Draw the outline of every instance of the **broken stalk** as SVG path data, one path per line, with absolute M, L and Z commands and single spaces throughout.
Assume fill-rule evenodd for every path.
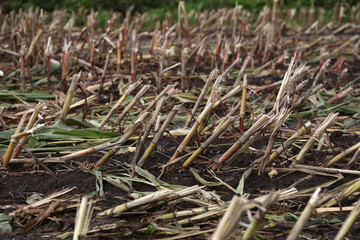
M 291 165 L 296 164 L 301 161 L 315 143 L 316 141 L 316 139 L 320 139 L 320 137 L 327 128 L 334 120 L 337 117 L 338 113 L 330 113 L 328 116 L 320 125 L 315 131 L 314 133 L 305 145 L 301 150 L 294 160 Z
M 271 154 L 269 159 L 266 165 L 268 165 L 281 154 L 284 150 L 288 148 L 301 136 L 313 126 L 309 120 L 308 122 L 306 122 L 304 126 L 303 126 L 286 141 Z
M 219 162 L 222 163 L 226 161 L 232 154 L 244 144 L 246 140 L 258 130 L 267 122 L 272 118 L 267 115 L 262 115 L 255 123 L 252 127 L 245 132 L 227 151 L 219 158 Z
M 142 167 L 145 162 L 145 161 L 150 154 L 151 154 L 153 150 L 157 145 L 158 142 L 175 116 L 182 107 L 181 105 L 175 105 L 168 115 L 166 119 L 161 127 L 157 132 L 154 137 L 152 141 L 137 164 L 140 167 Z
M 9 144 L 7 149 L 4 155 L 3 154 L 2 162 L 2 166 L 5 167 L 7 166 L 10 160 L 14 150 L 17 143 L 17 141 L 12 137 Z M 29 112 L 27 111 L 25 112 L 24 112 L 20 121 L 15 131 L 14 135 L 20 133 L 21 129 L 23 126 L 27 116 Z
M 199 148 L 184 162 L 182 166 L 183 168 L 184 169 L 188 167 L 194 159 L 196 159 L 204 150 L 204 149 L 208 148 L 213 141 L 220 137 L 221 133 L 222 135 L 236 119 L 236 117 L 229 117 L 222 125 L 222 126 L 217 129 Z
M 104 67 L 104 72 L 103 70 L 100 82 L 99 97 L 102 94 L 104 81 L 105 77 L 108 67 L 110 61 L 110 57 L 112 53 L 113 49 L 112 49 L 110 50 L 109 50 L 107 55 Z
M 142 95 L 146 93 L 146 92 L 150 87 L 150 85 L 146 85 L 141 88 L 141 89 L 135 96 L 131 101 L 125 108 L 119 116 L 117 120 L 119 126 L 122 120 L 130 110 L 135 104 L 142 96 Z
M 24 130 L 24 132 L 26 132 L 32 129 L 35 124 L 37 119 L 38 119 L 38 115 L 41 110 L 44 106 L 45 105 L 39 104 L 35 107 L 35 108 Z M 12 156 L 12 158 L 17 158 L 20 153 L 22 146 L 27 143 L 27 142 L 29 138 L 28 136 L 24 136 L 23 138 L 19 139 L 15 150 Z
M 143 125 L 144 120 L 150 115 L 147 111 L 147 113 L 143 114 L 141 118 L 137 119 L 139 120 L 135 122 L 130 130 L 125 133 L 124 134 L 118 141 L 112 144 L 112 149 L 109 150 L 95 165 L 95 167 L 99 167 L 103 165 L 115 154 L 119 151 L 121 147 L 135 132 L 139 127 Z
M 326 163 L 325 167 L 329 167 L 331 166 L 345 157 L 352 152 L 359 149 L 360 147 L 360 142 L 357 143 L 349 148 L 343 151 L 334 157 L 327 163 Z
M 134 89 L 141 84 L 142 81 L 140 80 L 130 85 L 129 87 L 122 96 L 111 109 L 106 116 L 99 125 L 98 130 L 102 130 L 104 126 L 108 121 L 110 118 L 114 113 L 120 106 L 125 99 L 129 96 Z
M 192 137 L 195 133 L 200 124 L 203 122 L 210 112 L 212 110 L 214 103 L 211 103 L 207 105 L 199 116 L 198 118 L 195 122 L 193 126 L 182 142 L 176 150 L 175 152 L 169 161 L 169 162 L 177 158 L 183 151 Z
M 216 69 L 214 69 L 210 74 L 203 88 L 191 112 L 191 114 L 188 119 L 185 125 L 185 127 L 188 127 L 190 124 L 202 101 L 204 97 L 209 90 L 209 87 L 211 83 L 215 76 L 216 75 L 218 74 L 218 70 Z
M 166 99 L 166 97 L 162 97 L 157 103 L 156 108 L 152 114 L 151 118 L 145 129 L 144 133 L 143 133 L 141 141 L 137 148 L 133 159 L 133 160 L 135 164 L 137 160 L 142 149 L 142 146 L 144 146 L 145 142 L 149 135 L 151 130 L 153 127 L 159 115 L 160 111 L 163 106 Z M 126 130 L 125 132 L 127 132 Z

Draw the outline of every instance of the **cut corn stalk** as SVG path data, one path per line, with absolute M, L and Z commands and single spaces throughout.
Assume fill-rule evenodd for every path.
M 243 135 L 244 131 L 244 122 L 245 112 L 246 100 L 247 82 L 247 76 L 245 73 L 244 77 L 242 89 L 242 97 L 241 101 L 240 116 L 240 131 Z
M 98 128 L 100 130 L 102 130 L 104 126 L 109 120 L 110 118 L 126 98 L 128 96 L 129 96 L 134 89 L 141 84 L 142 81 L 138 81 L 130 85 L 123 95 L 116 103 L 108 113 L 104 119 L 103 119 Z
M 163 96 L 168 95 L 169 95 L 169 96 L 173 94 L 175 86 L 176 86 L 175 84 L 171 84 L 167 86 L 159 93 L 161 94 L 158 94 L 154 100 L 150 102 L 148 106 L 146 107 L 144 111 L 148 111 L 155 106 L 155 105 Z
M 295 225 L 292 229 L 290 233 L 287 238 L 287 240 L 290 240 L 297 239 L 300 233 L 304 227 L 310 216 L 312 212 L 321 201 L 319 194 L 321 190 L 321 188 L 317 188 L 309 200 L 305 208 L 301 214 Z
M 175 105 L 168 115 L 162 126 L 158 131 L 154 137 L 152 141 L 148 147 L 139 161 L 137 165 L 140 167 L 142 166 L 147 158 L 151 153 L 157 145 L 158 142 L 166 130 L 168 126 L 178 112 L 182 107 L 181 105 L 177 105 L 176 107 Z
M 157 104 L 156 108 L 152 114 L 151 118 L 145 129 L 144 133 L 142 136 L 141 142 L 138 145 L 136 149 L 136 152 L 133 159 L 134 159 L 135 164 L 136 162 L 144 144 L 150 133 L 150 132 L 154 125 L 159 115 L 161 108 L 162 108 L 165 101 L 166 97 L 162 97 L 158 102 L 157 100 Z
M 117 119 L 117 122 L 119 126 L 122 120 L 130 110 L 135 104 L 142 96 L 150 87 L 150 85 L 146 85 L 141 88 L 141 89 L 134 97 L 131 101 L 125 108 L 122 112 Z
M 177 219 L 190 216 L 204 213 L 210 211 L 215 211 L 220 209 L 222 207 L 218 206 L 214 205 L 214 206 L 194 208 L 188 210 L 178 211 L 173 213 L 169 213 L 156 217 L 156 220 L 159 221 L 163 221 L 171 219 Z
M 176 150 L 175 152 L 169 161 L 171 161 L 177 158 L 183 151 L 199 126 L 205 119 L 205 118 L 209 113 L 211 111 L 214 104 L 215 103 L 209 103 L 204 109 L 198 118 L 195 122 L 193 126 L 190 131 Z
M 66 89 L 66 77 L 68 72 L 68 68 L 70 56 L 70 52 L 69 50 L 71 46 L 71 42 L 67 43 L 67 40 L 65 39 L 64 45 L 62 49 L 62 70 L 60 86 L 63 92 L 64 91 L 65 93 Z M 80 78 L 80 73 L 79 76 Z
M 113 49 L 110 49 L 107 54 L 105 63 L 104 68 L 104 72 L 103 70 L 100 82 L 99 97 L 102 94 L 103 88 L 105 77 L 108 67 L 110 61 L 110 57 L 112 53 Z
M 285 74 L 283 79 L 279 90 L 276 99 L 274 107 L 274 111 L 275 109 L 278 113 L 279 111 L 280 106 L 280 102 L 285 92 L 285 90 L 287 86 L 289 83 L 291 76 L 292 75 L 295 63 L 295 58 L 294 56 L 291 60 L 291 61 Z
M 241 80 L 241 78 L 242 80 L 245 73 L 245 71 L 251 59 L 252 58 L 248 55 L 245 59 L 241 68 L 233 85 L 233 87 L 235 87 L 239 85 Z
M 247 204 L 248 200 L 235 195 L 232 199 L 229 206 L 217 227 L 215 232 L 211 238 L 213 240 L 217 240 L 226 239 L 233 230 L 238 223 L 242 214 L 246 208 L 243 206 Z
M 326 163 L 325 167 L 329 167 L 336 163 L 345 157 L 349 154 L 356 150 L 360 149 L 360 142 L 358 142 L 358 143 L 343 151 L 339 154 L 334 157 L 327 163 Z
M 300 162 L 310 150 L 313 145 L 315 144 L 317 138 L 318 140 L 323 133 L 334 120 L 337 117 L 338 113 L 330 113 L 328 116 L 315 131 L 312 136 L 301 150 L 292 163 L 292 164 L 296 164 Z
M 169 201 L 181 198 L 199 192 L 202 188 L 196 185 L 179 191 L 164 189 L 158 191 L 150 194 L 144 197 L 128 202 L 106 210 L 98 213 L 97 215 L 100 216 L 104 216 L 109 215 L 118 214 L 131 209 L 142 206 L 150 204 L 159 202 L 160 201 Z
M 335 240 L 340 240 L 344 239 L 346 235 L 350 230 L 354 224 L 358 219 L 360 214 L 360 201 L 358 200 L 355 206 L 348 216 L 334 239 Z
M 275 160 L 284 150 L 288 148 L 301 136 L 313 126 L 310 121 L 308 122 L 306 122 L 304 126 L 303 126 L 294 134 L 286 141 L 271 154 L 269 159 L 267 163 L 267 165 L 271 164 L 273 160 Z
M 237 86 L 231 90 L 225 95 L 215 102 L 214 107 L 215 108 L 220 105 L 220 104 L 224 102 L 231 97 L 232 97 L 241 91 L 241 87 L 239 86 Z
M 215 140 L 220 137 L 221 134 L 223 134 L 236 119 L 235 117 L 229 117 L 224 123 L 221 127 L 220 126 L 216 132 L 215 132 L 202 144 L 201 145 L 182 165 L 183 169 L 187 168 L 193 160 L 197 158 L 203 151 L 204 150 L 209 147 L 211 143 Z
M 330 59 L 327 59 L 321 66 L 318 73 L 317 74 L 314 79 L 312 86 L 312 88 L 314 88 L 322 75 L 323 75 L 323 73 L 329 64 L 330 63 Z
M 74 75 L 68 91 L 65 102 L 64 103 L 62 110 L 59 116 L 59 120 L 62 121 L 65 119 L 68 113 L 69 108 L 71 104 L 72 99 L 75 92 L 75 88 L 79 79 L 80 79 L 81 73 L 80 71 L 79 73 Z
M 359 178 L 354 181 L 350 183 L 353 183 L 337 194 L 336 195 L 336 196 L 331 199 L 326 203 L 323 205 L 321 206 L 324 207 L 330 207 L 335 205 L 336 204 L 340 203 L 343 199 L 348 197 L 352 195 L 352 194 L 360 189 L 360 180 Z
M 119 151 L 121 146 L 132 136 L 139 127 L 143 125 L 144 120 L 150 115 L 149 113 L 145 113 L 142 117 L 138 119 L 128 131 L 116 142 L 112 144 L 112 146 L 113 148 L 108 151 L 95 165 L 95 167 L 99 167 L 105 164 L 110 158 L 111 157 Z
M 259 225 L 262 222 L 267 211 L 269 211 L 274 204 L 276 203 L 279 198 L 279 192 L 272 192 L 265 198 L 261 205 L 261 207 L 259 207 L 252 220 L 249 227 L 246 230 L 243 236 L 243 239 L 246 240 L 250 239 L 254 236 Z
M 353 90 L 353 89 L 351 86 L 347 88 L 337 94 L 328 100 L 328 101 L 325 103 L 329 105 L 339 101 L 349 95 Z
M 73 236 L 73 240 L 86 239 L 86 237 L 89 227 L 94 208 L 93 207 L 93 200 L 88 201 L 88 198 L 85 196 L 83 196 L 80 205 L 77 211 L 75 223 L 75 227 Z
M 38 116 L 41 110 L 44 106 L 43 104 L 38 104 L 35 108 L 24 130 L 24 132 L 26 132 L 32 129 L 34 126 L 38 118 Z M 20 153 L 22 146 L 26 144 L 27 143 L 29 138 L 29 134 L 25 134 L 25 136 L 19 140 L 13 153 L 12 158 L 17 158 Z
M 184 94 L 185 90 L 185 85 L 186 69 L 186 62 L 187 52 L 187 48 L 182 48 L 181 57 L 181 90 Z
M 227 119 L 231 117 L 239 110 L 241 105 L 241 101 L 238 101 L 238 99 L 234 102 L 237 102 L 237 104 L 231 109 L 227 115 L 215 123 L 217 124 L 213 131 L 213 132 L 217 131 L 217 129 L 221 127 Z M 203 132 L 205 132 L 209 130 L 209 128 L 207 127 L 205 128 L 204 128 Z
M 2 162 L 2 166 L 5 167 L 7 166 L 13 154 L 13 152 L 17 143 L 17 141 L 12 137 L 9 144 L 7 149 L 4 155 L 3 154 Z M 20 121 L 15 131 L 14 135 L 18 134 L 23 126 L 26 118 L 28 114 L 28 111 L 24 112 Z
M 242 136 L 219 158 L 219 162 L 222 163 L 224 162 L 238 149 L 257 131 L 268 122 L 271 118 L 270 116 L 266 115 L 262 115 L 252 127 L 245 132 L 243 136 Z
M 175 92 L 174 85 L 170 85 L 165 88 L 164 89 L 154 100 L 150 102 L 146 108 L 141 112 L 135 120 L 133 120 L 134 122 L 138 120 L 137 119 L 141 117 L 144 113 L 149 111 L 162 97 L 165 97 L 167 99 Z M 131 127 L 131 125 L 130 125 L 124 129 L 124 132 L 127 132 Z M 166 97 L 165 95 L 166 93 Z M 144 134 L 143 136 L 145 136 Z
M 278 113 L 274 116 L 273 121 L 275 123 L 271 124 L 274 125 L 272 131 L 272 132 L 269 138 L 267 147 L 266 148 L 263 159 L 262 159 L 259 170 L 259 174 L 263 174 L 264 172 L 264 170 L 269 158 L 270 158 L 271 151 L 275 140 L 274 139 L 280 128 L 288 117 L 290 113 L 290 110 L 288 109 L 282 108 L 284 109 L 281 109 L 279 113 Z
M 222 208 L 218 210 L 208 211 L 192 217 L 178 221 L 178 224 L 181 225 L 186 225 L 193 224 L 202 220 L 208 219 L 214 217 L 218 217 L 223 215 L 226 209 L 224 208 Z
M 194 106 L 191 112 L 191 114 L 188 119 L 185 125 L 185 127 L 187 127 L 189 126 L 199 107 L 205 95 L 208 91 L 209 85 L 210 87 L 211 82 L 218 73 L 218 72 L 215 68 L 210 74 L 206 81 L 206 82 Z

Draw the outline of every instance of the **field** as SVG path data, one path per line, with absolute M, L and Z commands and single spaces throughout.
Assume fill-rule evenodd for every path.
M 280 1 L 274 0 L 274 5 L 252 13 L 240 7 L 208 11 L 187 10 L 184 2 L 180 2 L 176 16 L 167 15 L 161 22 L 155 15 L 141 14 L 130 8 L 125 15 L 115 12 L 109 13 L 105 30 L 99 26 L 99 13 L 82 9 L 73 13 L 63 10 L 47 12 L 38 8 L 0 15 L 0 156 L 0 237 L 12 239 L 113 239 L 345 239 L 356 239 L 360 231 L 359 175 L 360 135 L 360 5 L 337 4 L 331 13 L 319 8 L 288 9 Z

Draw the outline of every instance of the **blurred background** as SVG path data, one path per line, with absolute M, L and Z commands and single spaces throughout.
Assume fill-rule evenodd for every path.
M 0 7 L 3 13 L 8 13 L 13 10 L 18 11 L 21 9 L 26 10 L 30 8 L 34 9 L 38 7 L 43 9 L 50 14 L 55 10 L 66 9 L 69 18 L 72 12 L 76 13 L 80 15 L 93 9 L 98 12 L 97 23 L 100 28 L 106 28 L 107 20 L 111 18 L 113 12 L 121 12 L 120 19 L 123 17 L 128 9 L 133 6 L 132 10 L 132 14 L 141 13 L 146 13 L 146 17 L 145 25 L 152 26 L 158 21 L 161 21 L 166 18 L 176 20 L 178 4 L 180 0 L 0 0 Z M 288 10 L 293 9 L 309 11 L 312 7 L 317 17 L 320 9 L 325 10 L 322 21 L 326 23 L 334 19 L 342 5 L 345 12 L 343 20 L 346 22 L 350 19 L 350 14 L 345 14 L 351 11 L 353 5 L 360 4 L 358 0 L 279 0 L 279 8 Z M 272 7 L 274 0 L 185 0 L 185 8 L 189 14 L 192 9 L 198 12 L 215 10 L 221 8 L 233 8 L 236 4 L 244 6 L 242 7 L 251 12 L 259 13 L 266 5 Z M 82 20 L 77 18 L 77 23 Z M 189 21 L 192 21 L 190 17 Z
M 1 0 L 0 5 L 5 12 L 8 12 L 12 10 L 17 10 L 21 8 L 26 9 L 30 7 L 39 7 L 51 12 L 56 9 L 62 9 L 77 10 L 81 8 L 89 9 L 117 11 L 124 13 L 131 5 L 135 5 L 135 10 L 142 13 L 145 12 L 172 11 L 177 8 L 179 0 L 59 0 Z M 261 10 L 264 5 L 272 5 L 273 0 L 186 0 L 186 7 L 190 9 L 205 9 L 210 10 L 225 7 L 234 7 L 236 3 L 249 10 Z M 359 0 L 310 0 L 281 0 L 286 7 L 292 8 L 313 7 L 321 7 L 325 9 L 330 9 L 334 7 L 337 2 L 350 6 L 352 6 L 359 2 Z

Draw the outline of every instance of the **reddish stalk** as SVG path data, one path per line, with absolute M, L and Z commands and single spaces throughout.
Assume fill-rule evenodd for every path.
M 135 78 L 137 66 L 137 60 L 138 48 L 136 45 L 136 47 L 132 49 L 131 60 L 131 82 L 135 83 Z M 136 92 L 134 91 L 133 90 L 132 95 L 135 96 Z
M 75 46 L 74 44 L 75 48 L 76 46 L 79 42 L 82 37 L 87 30 L 87 29 L 88 28 L 84 27 L 77 38 L 75 42 Z
M 245 143 L 247 139 L 263 126 L 266 122 L 270 120 L 270 117 L 266 115 L 264 115 L 260 117 L 256 123 L 241 136 L 223 155 L 219 158 L 219 162 L 222 163 L 226 161 L 231 155 Z
M 67 41 L 65 38 L 64 45 L 62 51 L 62 72 L 60 86 L 61 90 L 65 92 L 67 90 L 66 77 L 68 71 L 67 67 L 68 67 L 69 54 L 70 55 L 69 51 L 71 44 L 71 42 L 67 43 Z
M 158 38 L 158 33 L 160 26 L 160 22 L 157 22 L 155 29 L 153 33 L 152 39 L 150 45 L 149 50 L 150 54 L 152 54 L 155 58 L 156 56 L 156 52 L 157 52 L 156 50 Z
M 217 33 L 216 43 L 215 52 L 214 51 L 215 55 L 216 64 L 218 64 L 220 56 L 222 43 L 223 41 L 222 37 L 222 33 L 220 32 L 221 33 Z
M 201 40 L 200 46 L 197 51 L 196 56 L 196 60 L 194 61 L 198 64 L 200 62 L 200 58 L 203 57 L 204 51 L 205 53 L 206 44 L 205 44 L 208 38 L 208 36 L 204 36 L 206 37 L 203 37 L 202 42 Z
M 351 86 L 347 88 L 337 94 L 331 98 L 325 103 L 328 105 L 332 104 L 336 102 L 337 102 L 342 99 L 349 95 L 353 90 L 353 89 Z
M 167 22 L 168 21 L 164 20 L 163 25 L 163 33 L 162 31 L 163 38 L 163 42 L 161 50 L 161 57 L 159 61 L 158 68 L 159 66 L 158 77 L 156 84 L 157 88 L 157 92 L 160 92 L 163 80 L 165 57 L 166 57 L 167 45 L 167 36 L 166 32 L 167 26 Z
M 121 28 L 121 35 L 120 39 L 121 45 L 120 43 L 121 54 L 121 58 L 123 58 L 125 50 L 125 44 L 126 28 L 125 30 L 126 26 L 126 22 L 125 20 Z
M 255 92 L 256 93 L 261 92 L 261 91 L 273 88 L 279 85 L 281 85 L 282 81 L 281 79 L 280 81 L 278 81 L 276 82 L 265 86 L 259 87 L 254 90 Z
M 339 88 L 348 72 L 348 68 L 345 68 L 341 73 L 339 77 L 336 82 L 335 87 L 337 89 Z
M 107 55 L 104 67 L 104 70 L 101 77 L 100 83 L 99 96 L 102 94 L 104 81 L 105 77 L 108 67 L 110 61 L 110 57 L 112 53 L 113 49 L 109 50 Z
M 203 143 L 201 145 L 187 160 L 183 163 L 182 168 L 185 169 L 207 148 L 210 146 L 210 145 L 214 140 L 219 138 L 229 127 L 236 119 L 235 117 L 229 117 L 213 134 Z
M 14 51 L 17 51 L 18 45 L 17 33 L 18 33 L 16 29 L 13 29 L 15 30 L 11 33 L 13 33 L 13 37 L 12 37 L 14 45 L 13 44 L 14 48 Z

